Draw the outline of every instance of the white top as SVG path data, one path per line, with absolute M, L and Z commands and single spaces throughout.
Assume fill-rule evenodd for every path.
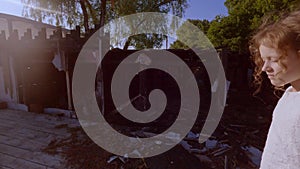
M 285 92 L 274 110 L 272 120 L 262 158 L 260 169 L 300 169 L 300 92 L 293 92 L 293 88 L 289 87 Z

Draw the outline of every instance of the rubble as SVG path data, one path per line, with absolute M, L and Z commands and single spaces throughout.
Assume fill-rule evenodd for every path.
M 148 158 L 132 159 L 125 155 L 122 157 L 107 152 L 98 146 L 86 136 L 80 127 L 75 127 L 68 129 L 72 136 L 63 140 L 53 140 L 49 145 L 45 151 L 51 153 L 59 153 L 63 154 L 68 162 L 68 167 L 73 168 L 86 168 L 101 169 L 105 168 L 110 169 L 114 168 L 131 169 L 195 169 L 200 167 L 210 169 L 214 168 L 219 169 L 223 168 L 258 169 L 260 162 L 262 152 L 270 123 L 271 110 L 265 108 L 265 105 L 253 97 L 247 92 L 231 92 L 221 122 L 213 135 L 203 144 L 198 143 L 198 139 L 200 135 L 197 131 L 197 127 L 188 133 L 180 143 L 169 151 L 157 156 Z M 126 133 L 128 136 L 140 138 L 152 137 L 158 134 L 156 130 L 149 127 L 132 127 L 117 125 L 113 125 L 115 129 L 122 133 Z M 176 133 L 169 132 L 164 136 L 172 141 L 177 141 L 180 136 Z M 158 140 L 153 144 L 165 144 Z M 56 126 L 59 127 L 69 127 L 67 126 Z M 131 152 L 135 154 L 140 152 Z

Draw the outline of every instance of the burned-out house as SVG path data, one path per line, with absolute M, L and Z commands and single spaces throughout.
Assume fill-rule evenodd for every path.
M 65 109 L 73 109 L 72 100 L 72 76 L 75 63 L 82 47 L 92 33 L 98 29 L 93 30 L 88 34 L 82 35 L 79 27 L 70 31 L 50 25 L 14 16 L 4 14 L 0 14 L 0 101 L 6 101 L 10 107 L 25 109 L 31 111 L 43 111 L 43 108 L 50 107 Z M 116 108 L 112 101 L 110 92 L 110 86 L 112 74 L 120 62 L 127 56 L 135 52 L 134 50 L 126 50 L 115 49 L 107 53 L 102 64 L 103 71 L 104 93 L 101 93 L 104 97 L 106 103 L 104 108 L 105 112 L 113 112 Z M 192 50 L 167 50 L 180 57 L 192 70 L 195 76 L 199 79 L 199 83 L 201 92 L 210 91 L 210 83 L 204 66 L 196 55 Z M 152 71 L 139 76 L 146 76 L 148 83 L 144 87 L 148 90 L 158 87 L 151 82 L 155 81 L 162 84 L 161 88 L 168 90 L 172 90 L 171 85 L 168 83 L 173 80 L 161 72 L 154 76 Z M 230 77 L 229 70 L 231 63 L 227 61 L 230 55 L 226 54 L 221 58 L 225 68 L 226 76 Z M 207 97 L 207 99 L 200 98 L 203 101 L 207 101 L 209 106 L 210 97 L 208 93 L 201 95 Z M 174 93 L 174 91 L 169 91 L 169 93 Z M 138 94 L 133 92 L 133 96 Z M 136 85 L 137 88 L 141 87 Z M 167 81 L 168 77 L 170 81 Z
M 19 17 L 5 14 L 0 14 L 0 31 L 1 29 L 0 38 L 0 101 L 6 101 L 11 107 L 25 109 L 24 105 L 37 104 L 47 104 L 54 103 L 57 98 L 53 98 L 57 93 L 61 93 L 59 87 L 63 81 L 65 81 L 63 72 L 56 71 L 58 70 L 60 65 L 57 65 L 57 69 L 53 64 L 53 57 L 59 54 L 57 44 L 54 37 L 51 43 L 49 39 L 54 36 L 57 27 L 50 25 Z M 64 29 L 60 29 L 62 38 L 65 37 L 68 31 Z M 55 60 L 59 64 L 60 60 Z M 51 95 L 46 93 L 48 92 L 52 93 Z

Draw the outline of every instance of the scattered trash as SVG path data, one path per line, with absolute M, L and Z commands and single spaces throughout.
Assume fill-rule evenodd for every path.
M 261 157 L 262 155 L 262 151 L 261 151 L 258 149 L 252 146 L 247 147 L 249 146 L 245 147 L 245 149 L 244 147 L 245 151 L 249 152 L 247 153 L 248 157 L 252 160 L 250 161 L 257 166 L 260 166 Z
M 126 162 L 126 158 L 125 157 L 117 156 L 116 155 L 111 157 L 110 158 L 107 162 L 108 163 L 110 163 L 115 160 L 118 159 L 122 162 L 125 163 Z
M 216 140 L 212 140 L 208 139 L 205 143 L 205 145 L 208 149 L 212 149 L 216 147 L 218 143 L 218 141 Z
M 98 146 L 84 133 L 80 127 L 74 128 L 63 124 L 55 127 L 58 128 L 67 128 L 72 135 L 65 139 L 56 139 L 51 141 L 45 151 L 53 154 L 58 153 L 63 154 L 68 162 L 68 167 L 72 168 L 115 169 L 156 169 L 163 164 L 173 169 L 194 169 L 187 165 L 193 162 L 185 161 L 187 167 L 179 166 L 177 161 L 169 157 L 169 154 L 183 158 L 188 157 L 191 161 L 193 156 L 198 162 L 195 167 L 200 167 L 199 164 L 204 168 L 225 169 L 235 168 L 236 169 L 258 169 L 260 162 L 263 148 L 270 120 L 265 120 L 272 112 L 259 105 L 259 102 L 249 102 L 249 96 L 242 96 L 242 98 L 248 98 L 243 101 L 239 96 L 244 93 L 240 92 L 230 93 L 230 99 L 237 99 L 240 101 L 235 104 L 230 103 L 225 109 L 224 114 L 220 123 L 214 134 L 205 142 L 201 144 L 197 142 L 200 134 L 192 130 L 187 134 L 183 140 L 180 140 L 180 134 L 174 132 L 170 132 L 164 135 L 160 135 L 165 138 L 155 140 L 153 144 L 159 145 L 166 144 L 165 139 L 172 141 L 179 141 L 179 145 L 170 150 L 172 153 L 165 153 L 158 157 L 168 156 L 165 158 L 155 158 L 151 160 L 142 158 L 138 159 L 134 159 L 128 158 L 129 154 L 122 156 L 117 156 L 105 151 Z M 152 137 L 160 134 L 149 127 L 129 127 L 112 124 L 117 131 L 121 131 L 134 138 L 143 138 Z M 132 153 L 140 155 L 137 148 Z M 91 123 L 86 124 L 82 122 L 85 125 L 95 125 Z M 132 145 L 136 144 L 132 141 Z
M 50 114 L 52 115 L 63 116 L 70 117 L 73 113 L 74 115 L 73 111 L 69 110 L 67 110 L 56 108 L 44 108 L 44 113 Z

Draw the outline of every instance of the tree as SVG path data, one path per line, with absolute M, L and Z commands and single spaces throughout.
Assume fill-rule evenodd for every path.
M 179 39 L 183 40 L 189 44 L 191 45 L 189 46 L 188 46 L 182 42 L 178 40 L 177 40 L 171 44 L 170 48 L 175 49 L 187 49 L 191 47 L 205 47 L 209 44 L 202 43 L 204 42 L 200 39 L 196 38 L 193 32 L 185 27 L 185 24 L 182 25 L 177 31 L 176 33 L 179 38 Z M 198 28 L 206 35 L 208 30 L 210 26 L 210 22 L 207 20 L 206 19 L 202 20 L 191 20 L 189 19 L 186 21 L 194 25 Z
M 252 32 L 256 30 L 261 23 L 263 19 L 268 17 L 272 20 L 277 19 L 281 13 L 292 10 L 298 6 L 300 0 L 245 0 L 241 1 L 233 0 L 226 0 L 225 5 L 228 10 L 228 16 L 217 16 L 212 22 L 209 29 L 207 34 L 212 43 L 216 46 L 225 46 L 229 48 L 234 51 L 243 52 L 248 51 L 248 42 Z
M 187 6 L 187 0 L 118 0 L 115 4 L 115 9 L 110 12 L 112 12 L 110 16 L 115 17 L 138 13 L 141 12 L 160 12 L 167 13 L 171 12 L 175 15 L 178 16 L 182 16 L 183 13 Z M 131 37 L 129 37 L 125 43 L 123 48 L 124 50 L 128 49 L 129 46 L 133 46 L 137 49 L 150 48 L 157 47 L 155 48 L 160 48 L 162 45 L 162 43 L 165 38 L 165 36 L 157 34 L 145 34 L 141 35 L 135 35 Z M 133 23 L 132 28 L 133 30 L 136 25 L 140 25 L 140 23 Z M 160 26 L 159 29 L 163 29 L 163 24 L 165 24 L 162 20 L 161 27 Z
M 55 20 L 57 26 L 58 25 L 68 26 L 73 29 L 77 25 L 83 26 L 87 33 L 93 25 L 99 24 L 102 26 L 109 21 L 118 17 L 136 13 L 141 12 L 162 12 L 167 13 L 171 12 L 175 15 L 182 16 L 187 6 L 187 0 L 100 0 L 50 0 L 52 1 L 44 0 L 21 0 L 26 5 L 23 10 L 23 15 L 34 19 L 40 21 L 45 21 L 52 24 Z M 124 44 L 126 50 L 129 46 L 150 47 L 160 47 L 163 37 L 162 35 L 137 35 L 128 39 L 131 40 Z M 155 42 L 148 44 L 149 40 L 154 40 Z M 142 45 L 143 41 L 146 43 Z
M 101 4 L 96 0 L 54 0 L 50 1 L 44 0 L 21 0 L 25 5 L 23 9 L 23 15 L 26 17 L 32 18 L 35 20 L 52 24 L 55 22 L 55 25 L 60 26 L 73 28 L 77 25 L 83 26 L 86 32 L 90 31 L 90 26 L 93 25 L 98 24 L 99 22 L 97 11 L 96 12 L 95 7 Z
M 244 42 L 246 38 L 244 39 L 243 37 L 247 36 L 248 30 L 245 30 L 249 28 L 245 28 L 246 26 L 241 27 L 241 25 L 250 25 L 246 23 L 245 24 L 246 20 L 238 21 L 233 17 L 229 16 L 226 17 L 222 16 L 217 16 L 216 19 L 212 21 L 209 29 L 207 35 L 208 37 L 215 47 L 229 47 L 229 48 L 234 51 L 244 50 L 243 45 L 247 42 Z M 239 23 L 239 22 L 243 22 L 244 23 Z

